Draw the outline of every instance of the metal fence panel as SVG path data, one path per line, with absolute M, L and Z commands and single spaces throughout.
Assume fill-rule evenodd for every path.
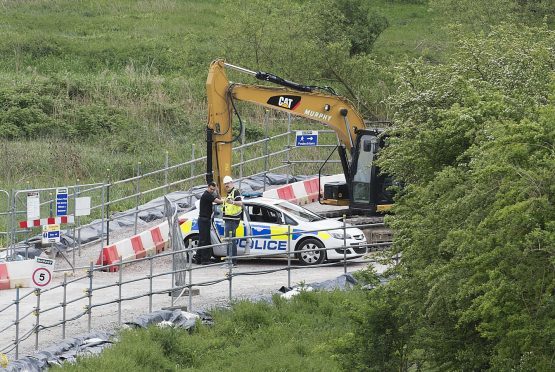
M 192 287 L 215 285 L 225 281 L 229 282 L 229 297 L 232 298 L 232 277 L 239 275 L 263 275 L 274 271 L 287 270 L 289 287 L 291 271 L 305 268 L 293 266 L 295 252 L 288 249 L 289 256 L 285 267 L 268 270 L 255 270 L 240 273 L 234 272 L 231 265 L 225 278 L 193 283 L 193 271 L 202 269 L 191 264 L 191 249 L 185 248 L 179 226 L 176 200 L 169 200 L 165 195 L 175 189 L 187 190 L 183 197 L 183 203 L 191 205 L 198 185 L 204 185 L 205 179 L 204 167 L 206 157 L 197 155 L 193 145 L 191 160 L 170 166 L 167 155 L 162 169 L 146 172 L 138 163 L 132 178 L 115 181 L 107 173 L 105 182 L 94 184 L 79 184 L 64 186 L 68 188 L 68 212 L 74 211 L 75 197 L 91 196 L 91 216 L 76 217 L 72 230 L 73 242 L 72 251 L 80 250 L 83 238 L 80 234 L 83 228 L 97 227 L 100 232 L 99 249 L 110 242 L 110 231 L 116 222 L 132 226 L 136 233 L 141 214 L 155 208 L 166 207 L 163 216 L 167 219 L 170 229 L 170 251 L 136 260 L 130 264 L 148 263 L 149 267 L 142 276 L 123 269 L 129 263 L 120 264 L 119 274 L 99 273 L 100 268 L 91 263 L 85 274 L 75 272 L 75 277 L 70 279 L 65 275 L 62 283 L 38 293 L 33 290 L 13 292 L 13 301 L 9 304 L 0 304 L 0 339 L 4 340 L 0 346 L 0 352 L 15 352 L 17 358 L 19 344 L 33 337 L 37 348 L 41 330 L 59 327 L 64 338 L 70 324 L 80 324 L 87 316 L 87 327 L 90 331 L 92 319 L 100 308 L 113 308 L 118 305 L 118 319 L 121 323 L 123 303 L 148 296 L 148 311 L 152 310 L 154 296 L 171 294 L 172 307 L 179 298 L 174 293 L 181 295 L 189 288 L 189 309 L 192 308 Z M 242 133 L 242 144 L 234 152 L 234 166 L 239 173 L 239 181 L 249 175 L 265 175 L 273 171 L 287 168 L 287 183 L 296 163 L 303 161 L 303 174 L 317 174 L 319 161 L 328 157 L 330 147 L 337 144 L 336 132 L 323 130 L 321 146 L 313 148 L 295 148 L 292 144 L 292 121 L 289 115 L 285 132 L 269 136 L 269 118 L 264 119 L 264 139 L 245 144 L 245 133 Z M 47 217 L 55 214 L 54 204 L 56 187 L 38 189 L 19 189 L 12 192 L 0 190 L 0 242 L 5 241 L 12 256 L 16 251 L 16 241 L 29 241 L 40 232 L 37 228 L 19 228 L 18 222 L 26 219 L 27 192 L 40 192 L 41 216 Z M 155 260 L 167 260 L 171 255 L 171 270 L 156 273 L 152 266 Z M 59 312 L 61 320 L 49 322 L 41 315 L 52 311 Z M 118 298 L 108 298 L 105 293 L 116 286 L 118 290 Z M 149 283 L 140 285 L 138 291 L 133 285 L 140 280 Z M 159 201 L 142 205 L 154 199 Z M 118 210 L 128 210 L 123 213 Z
M 10 206 L 10 199 L 11 201 L 10 193 L 6 190 L 0 189 L 0 254 L 2 247 L 6 247 L 8 245 L 9 233 L 9 228 L 11 219 Z

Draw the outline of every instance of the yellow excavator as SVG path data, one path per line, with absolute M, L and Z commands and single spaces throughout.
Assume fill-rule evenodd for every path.
M 233 138 L 232 123 L 232 115 L 235 109 L 235 101 L 250 102 L 267 108 L 281 111 L 325 124 L 336 132 L 339 142 L 337 148 L 346 182 L 323 186 L 324 193 L 320 197 L 320 203 L 334 205 L 347 205 L 355 213 L 371 214 L 387 211 L 392 205 L 392 195 L 388 188 L 391 184 L 390 178 L 380 173 L 374 162 L 377 153 L 384 143 L 383 130 L 367 128 L 362 117 L 347 99 L 335 94 L 331 89 L 299 84 L 266 72 L 254 71 L 227 63 L 221 58 L 211 63 L 206 84 L 208 107 L 207 142 L 207 182 L 215 181 L 221 190 L 226 190 L 223 186 L 223 177 L 231 174 L 233 142 L 238 138 Z M 258 80 L 269 82 L 279 86 L 269 86 L 235 83 L 231 83 L 227 78 L 226 69 L 230 69 L 254 76 Z

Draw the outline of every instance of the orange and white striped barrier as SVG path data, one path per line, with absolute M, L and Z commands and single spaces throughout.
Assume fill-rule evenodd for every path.
M 167 249 L 169 244 L 169 229 L 167 221 L 157 226 L 149 229 L 141 233 L 122 240 L 114 244 L 104 247 L 96 263 L 97 265 L 106 266 L 104 271 L 115 272 L 119 270 L 120 257 L 122 263 L 136 259 L 142 258 L 159 253 Z
M 345 177 L 341 174 L 337 175 L 320 177 L 320 187 L 317 186 L 319 182 L 318 177 L 307 180 L 297 182 L 281 186 L 277 188 L 265 191 L 262 196 L 277 199 L 282 199 L 298 205 L 303 205 L 317 201 L 319 196 L 323 191 L 324 185 L 331 182 L 345 182 Z

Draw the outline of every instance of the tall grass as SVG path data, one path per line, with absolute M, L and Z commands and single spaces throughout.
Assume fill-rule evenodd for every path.
M 359 291 L 338 292 L 304 292 L 290 301 L 275 296 L 272 303 L 237 302 L 231 310 L 214 310 L 214 323 L 212 327 L 200 325 L 190 334 L 182 330 L 152 327 L 145 330 L 132 330 L 123 332 L 118 343 L 103 352 L 100 357 L 81 358 L 77 364 L 64 366 L 64 370 L 72 371 L 91 370 L 108 370 L 117 367 L 120 371 L 150 370 L 242 371 L 247 370 L 274 371 L 336 371 L 340 369 L 335 357 L 342 338 L 352 330 L 353 324 L 348 315 L 354 305 L 362 302 L 364 298 Z
M 375 4 L 376 9 L 387 17 L 390 25 L 377 40 L 373 48 L 375 55 L 384 62 L 398 62 L 404 59 L 421 57 L 434 62 L 439 62 L 448 55 L 450 44 L 445 27 L 449 21 L 428 7 L 427 1 L 405 1 L 400 5 L 401 1 L 380 1 Z
M 218 12 L 219 1 L 173 1 L 169 0 L 152 2 L 124 0 L 116 1 L 91 1 L 54 0 L 50 1 L 4 1 L 1 5 L 0 23 L 4 24 L 4 36 L 0 42 L 0 52 L 3 56 L 0 65 L 4 71 L 23 72 L 29 69 L 45 73 L 60 71 L 88 72 L 92 71 L 121 70 L 130 64 L 163 74 L 186 71 L 187 57 L 195 46 L 192 41 L 200 35 L 211 36 L 211 30 L 207 26 L 217 23 L 221 16 Z

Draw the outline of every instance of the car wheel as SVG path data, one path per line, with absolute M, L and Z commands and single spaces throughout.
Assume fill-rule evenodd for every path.
M 301 265 L 314 265 L 321 264 L 325 259 L 326 255 L 324 250 L 314 251 L 312 250 L 324 247 L 323 243 L 316 239 L 305 239 L 297 248 L 297 257 Z
M 185 248 L 191 248 L 196 249 L 199 245 L 199 238 L 198 234 L 193 234 L 184 239 L 184 242 Z M 187 253 L 187 260 L 189 263 L 189 253 Z M 196 252 L 196 250 L 195 250 L 193 254 L 193 256 Z M 194 255 L 193 258 L 193 263 L 194 261 Z

